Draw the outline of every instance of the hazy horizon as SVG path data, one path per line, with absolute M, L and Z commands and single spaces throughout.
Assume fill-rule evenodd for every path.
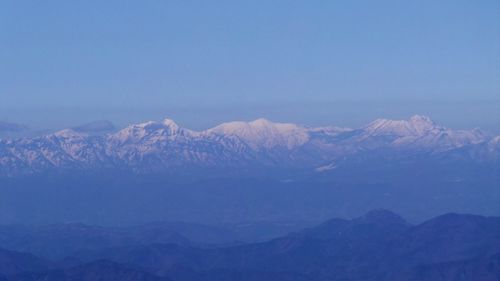
M 100 120 L 111 121 L 116 127 L 120 127 L 145 121 L 158 121 L 169 117 L 183 127 L 198 130 L 207 129 L 224 122 L 235 121 L 249 121 L 261 118 L 265 118 L 275 122 L 293 123 L 309 126 L 335 126 L 355 128 L 361 127 L 378 118 L 404 120 L 414 115 L 424 115 L 430 117 L 437 123 L 453 129 L 470 129 L 479 128 L 488 133 L 495 134 L 500 134 L 500 102 L 479 102 L 475 103 L 455 102 L 415 102 L 410 106 L 404 102 L 356 102 L 342 101 L 337 103 L 331 102 L 290 103 L 270 105 L 254 104 L 244 104 L 213 107 L 196 106 L 174 107 L 164 107 L 160 106 L 147 108 L 136 107 L 122 108 L 82 108 L 74 107 L 13 109 L 1 110 L 0 121 L 25 125 L 30 130 L 55 130 L 64 129 Z M 458 116 L 468 115 L 466 120 L 457 120 Z M 30 114 L 23 115 L 28 110 Z M 412 109 L 418 107 L 418 110 Z
M 255 1 L 246 4 L 223 0 L 216 5 L 181 1 L 134 3 L 88 1 L 70 4 L 62 1 L 29 5 L 16 1 L 7 1 L 0 4 L 0 59 L 0 120 L 25 124 L 34 129 L 59 129 L 101 119 L 109 120 L 119 126 L 144 120 L 159 119 L 170 116 L 186 127 L 201 129 L 229 120 L 248 120 L 264 117 L 272 120 L 301 123 L 313 126 L 334 125 L 357 127 L 378 117 L 403 119 L 414 114 L 429 115 L 438 122 L 451 127 L 468 129 L 478 127 L 493 133 L 500 133 L 500 66 L 500 23 L 499 18 L 500 4 L 496 1 L 426 1 L 415 3 L 384 1 L 359 3 L 335 2 L 318 4 L 295 1 L 284 5 L 278 1 Z

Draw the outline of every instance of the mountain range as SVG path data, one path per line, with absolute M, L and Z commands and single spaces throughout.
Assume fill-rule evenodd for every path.
M 439 216 L 415 225 L 388 210 L 378 209 L 352 219 L 331 219 L 321 224 L 263 242 L 234 245 L 202 247 L 189 243 L 157 240 L 138 244 L 134 242 L 119 245 L 110 240 L 96 248 L 83 247 L 69 255 L 65 259 L 51 260 L 46 257 L 0 249 L 0 281 L 28 281 L 143 280 L 203 281 L 222 280 L 261 281 L 267 280 L 280 281 L 304 280 L 312 281 L 335 280 L 352 281 L 483 281 L 497 280 L 500 276 L 500 218 L 451 213 Z M 129 229 L 130 235 L 149 236 L 149 229 Z M 94 237 L 102 236 L 102 228 L 90 227 L 89 232 L 95 231 Z M 56 245 L 58 241 L 51 241 L 47 246 Z M 55 233 L 60 233 L 60 229 L 54 229 Z
M 496 163 L 500 154 L 500 136 L 491 136 L 479 129 L 467 130 L 453 130 L 437 124 L 428 117 L 416 115 L 406 120 L 396 120 L 378 119 L 361 128 L 356 129 L 333 127 L 310 127 L 287 123 L 275 123 L 265 119 L 259 119 L 249 122 L 228 122 L 203 131 L 195 131 L 181 127 L 169 118 L 159 123 L 152 121 L 128 126 L 115 132 L 103 134 L 90 133 L 79 128 L 67 129 L 51 134 L 37 137 L 0 140 L 0 175 L 12 177 L 46 172 L 111 170 L 132 171 L 140 174 L 169 172 L 194 168 L 265 168 L 287 169 L 294 168 L 314 172 L 325 172 L 364 158 L 405 159 L 417 156 L 443 160 L 463 160 L 478 163 Z

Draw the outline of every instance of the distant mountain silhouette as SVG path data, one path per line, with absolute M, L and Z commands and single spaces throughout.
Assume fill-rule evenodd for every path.
M 411 225 L 403 219 L 403 218 L 388 210 L 378 209 L 369 212 L 363 216 L 352 220 L 333 219 L 311 229 L 303 231 L 302 234 L 308 237 L 326 240 L 346 238 L 355 239 L 361 239 L 363 235 L 366 239 L 370 239 L 374 238 L 374 235 L 381 235 L 385 238 L 394 236 L 399 234 Z
M 56 224 L 44 226 L 26 226 L 18 225 L 0 226 L 0 247 L 7 248 L 11 250 L 30 252 L 40 256 L 55 259 L 59 259 L 80 251 L 113 247 L 137 245 L 145 245 L 153 243 L 172 243 L 181 245 L 202 244 L 228 243 L 236 240 L 236 236 L 229 231 L 221 228 L 196 224 L 173 222 L 156 222 L 143 225 L 123 227 L 108 227 L 94 226 L 77 223 Z
M 398 216 L 388 211 L 378 210 L 352 220 L 331 220 L 317 227 L 266 242 L 225 248 L 209 249 L 201 249 L 176 245 L 154 245 L 107 249 L 85 255 L 83 259 L 105 258 L 146 268 L 157 274 L 168 276 L 179 267 L 190 269 L 193 273 L 229 270 L 240 272 L 294 272 L 299 276 L 305 276 L 310 280 L 390 280 L 423 265 L 457 261 L 464 261 L 489 257 L 491 253 L 500 252 L 500 219 L 476 216 L 452 214 L 441 216 L 416 226 L 411 226 Z M 479 263 L 471 263 L 470 267 L 483 266 Z
M 187 243 L 168 244 L 162 243 L 138 243 L 134 240 L 126 240 L 113 247 L 113 243 L 88 248 L 57 262 L 52 262 L 27 254 L 3 250 L 0 251 L 0 281 L 55 281 L 134 280 L 217 281 L 225 280 L 252 281 L 327 281 L 483 281 L 498 280 L 500 276 L 500 218 L 458 214 L 446 214 L 417 225 L 411 225 L 398 215 L 387 210 L 377 209 L 355 219 L 333 219 L 314 227 L 265 242 L 233 246 L 201 247 Z M 119 231 L 131 232 L 127 235 L 121 232 L 122 237 L 134 237 L 135 228 L 124 228 Z M 82 236 L 76 241 L 84 241 L 86 237 L 92 240 L 94 236 Z

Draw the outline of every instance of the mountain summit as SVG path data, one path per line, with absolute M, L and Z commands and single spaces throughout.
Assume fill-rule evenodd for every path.
M 438 125 L 430 118 L 425 116 L 419 115 L 414 115 L 408 120 L 400 120 L 378 119 L 374 121 L 367 125 L 364 129 L 373 135 L 385 135 L 408 136 L 419 136 L 435 131 L 443 130 L 444 128 Z
M 225 135 L 233 135 L 240 138 L 249 144 L 252 148 L 257 149 L 263 148 L 268 149 L 275 147 L 284 147 L 288 149 L 292 149 L 305 143 L 310 139 L 306 128 L 290 123 L 274 123 L 264 118 L 260 118 L 250 122 L 245 122 L 239 121 L 224 123 L 207 131 Z

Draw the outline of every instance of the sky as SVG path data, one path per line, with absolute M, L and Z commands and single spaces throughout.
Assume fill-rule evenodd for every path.
M 94 1 L 34 1 L 4 0 L 0 3 L 0 121 L 20 122 L 35 128 L 51 128 L 69 126 L 105 118 L 119 125 L 168 117 L 189 128 L 202 129 L 227 120 L 251 120 L 261 117 L 310 125 L 359 126 L 378 117 L 401 119 L 416 114 L 428 115 L 440 123 L 457 128 L 481 127 L 500 134 L 500 0 L 345 1 L 287 1 L 265 0 L 241 1 L 158 1 Z

